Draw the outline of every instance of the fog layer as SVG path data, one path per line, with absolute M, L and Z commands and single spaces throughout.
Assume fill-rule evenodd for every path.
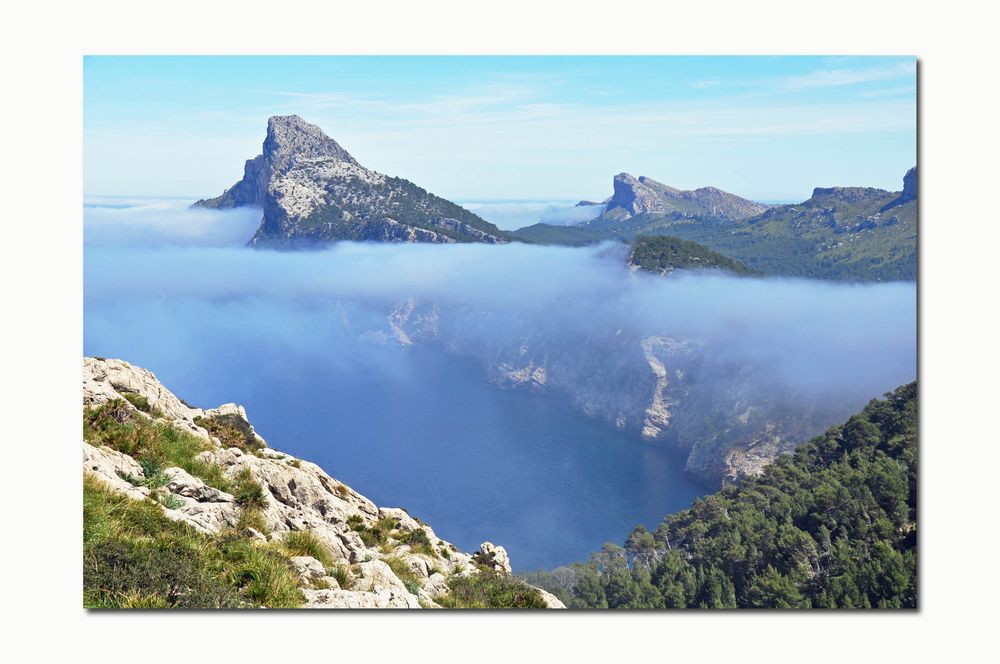
M 714 443 L 705 439 L 705 422 L 723 427 L 754 403 L 761 414 L 743 425 L 746 431 L 759 431 L 775 418 L 809 409 L 796 431 L 811 431 L 840 420 L 869 399 L 915 378 L 916 296 L 914 284 L 847 285 L 803 280 L 733 278 L 716 274 L 650 275 L 626 269 L 623 245 L 576 248 L 506 245 L 340 244 L 320 252 L 254 251 L 243 246 L 257 224 L 259 211 L 214 212 L 139 201 L 85 208 L 85 353 L 124 359 L 152 369 L 167 386 L 197 406 L 239 400 L 271 444 L 313 460 L 379 502 L 415 507 L 447 538 L 472 548 L 493 532 L 521 558 L 515 564 L 555 566 L 611 540 L 619 542 L 637 521 L 652 527 L 659 516 L 687 505 L 693 490 L 682 473 L 684 461 L 661 456 L 677 449 L 666 442 L 641 442 L 639 432 L 656 380 L 645 352 L 649 349 L 668 368 L 670 424 L 683 450 L 702 444 L 701 463 L 711 465 L 743 434 L 738 426 Z M 532 407 L 484 384 L 509 370 L 547 366 L 546 400 Z M 552 400 L 576 411 L 577 419 L 557 412 Z M 496 461 L 518 449 L 516 466 Z M 590 505 L 595 485 L 605 498 Z M 531 405 L 543 395 L 523 394 Z
M 496 225 L 503 230 L 514 230 L 538 223 L 557 225 L 572 225 L 591 220 L 600 215 L 604 209 L 604 205 L 578 206 L 568 201 L 466 201 L 459 204 Z

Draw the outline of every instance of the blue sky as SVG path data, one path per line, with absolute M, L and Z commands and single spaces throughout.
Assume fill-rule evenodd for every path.
M 613 174 L 625 171 L 684 188 L 712 185 L 757 200 L 804 200 L 815 186 L 862 185 L 900 190 L 902 175 L 916 161 L 916 64 L 910 57 L 99 57 L 84 58 L 84 186 L 86 195 L 142 195 L 200 197 L 216 195 L 241 177 L 244 160 L 259 153 L 269 115 L 295 113 L 320 126 L 369 168 L 409 179 L 437 194 L 456 200 L 601 199 L 610 194 Z

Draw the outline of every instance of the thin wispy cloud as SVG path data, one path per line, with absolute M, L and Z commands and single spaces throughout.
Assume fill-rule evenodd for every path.
M 787 89 L 797 89 L 839 87 L 848 86 L 904 78 L 915 79 L 915 63 L 904 63 L 868 68 L 834 69 L 818 70 L 805 75 L 789 77 L 780 83 L 780 87 Z
M 268 116 L 294 113 L 321 127 L 371 169 L 412 179 L 430 191 L 449 198 L 580 199 L 605 193 L 612 174 L 634 170 L 681 187 L 712 185 L 754 198 L 802 200 L 819 181 L 893 188 L 915 158 L 915 99 L 905 91 L 915 86 L 914 62 L 880 58 L 706 58 L 418 59 L 338 58 L 247 62 L 237 59 L 192 64 L 184 85 L 145 85 L 136 71 L 150 66 L 150 59 L 138 60 L 118 79 L 113 76 L 115 60 L 104 61 L 87 94 L 85 120 L 85 189 L 92 194 L 134 193 L 203 196 L 223 190 L 259 149 Z M 150 71 L 149 82 L 178 75 L 176 62 L 167 61 L 166 71 Z M 117 79 L 123 81 L 114 98 L 104 96 Z M 219 88 L 220 68 L 235 72 Z

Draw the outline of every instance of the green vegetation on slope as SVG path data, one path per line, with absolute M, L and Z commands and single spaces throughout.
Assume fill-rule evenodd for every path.
M 635 240 L 629 256 L 629 264 L 655 274 L 665 274 L 677 269 L 717 269 L 741 275 L 750 275 L 754 272 L 741 263 L 697 243 L 669 236 L 640 236 Z
M 731 258 L 764 275 L 802 277 L 849 281 L 915 280 L 916 276 L 917 199 L 904 200 L 899 193 L 870 188 L 849 187 L 816 190 L 810 199 L 800 204 L 776 206 L 751 219 L 736 221 L 682 214 L 643 214 L 624 219 L 608 214 L 584 224 L 569 227 L 537 224 L 512 232 L 511 237 L 522 242 L 578 246 L 610 240 L 630 241 L 639 236 L 667 235 L 698 243 Z
M 209 442 L 164 422 L 140 416 L 130 409 L 124 401 L 115 399 L 98 407 L 85 410 L 83 420 L 85 441 L 96 446 L 104 445 L 132 457 L 143 467 L 146 483 L 157 482 L 163 468 L 178 466 L 213 487 L 230 493 L 234 487 L 231 481 L 223 475 L 220 466 L 206 463 L 196 458 L 199 453 L 211 449 Z
M 303 602 L 289 558 L 304 550 L 321 553 L 307 535 L 301 534 L 285 544 L 257 544 L 236 535 L 247 524 L 265 531 L 260 511 L 264 490 L 247 474 L 228 479 L 217 465 L 197 460 L 195 455 L 211 447 L 203 440 L 167 423 L 146 418 L 131 410 L 124 401 L 114 400 L 84 411 L 84 437 L 89 444 L 106 446 L 132 456 L 143 467 L 143 478 L 124 477 L 133 484 L 150 488 L 151 499 L 137 500 L 116 493 L 95 477 L 84 475 L 84 606 L 91 608 L 163 608 L 294 607 Z M 203 535 L 185 524 L 166 518 L 156 500 L 171 508 L 168 500 L 177 498 L 161 489 L 166 484 L 163 469 L 177 465 L 214 487 L 235 494 L 242 510 L 239 528 L 216 536 Z
M 195 423 L 207 430 L 209 434 L 218 438 L 224 448 L 235 447 L 245 451 L 254 452 L 264 447 L 263 443 L 254 433 L 249 423 L 239 415 L 234 413 L 229 413 L 206 417 L 195 417 Z
M 545 609 L 546 605 L 540 592 L 519 579 L 500 575 L 482 567 L 478 574 L 467 576 L 452 576 L 448 582 L 451 593 L 435 598 L 436 602 L 445 608 L 463 608 L 484 609 L 507 608 L 534 609 Z
M 174 608 L 295 607 L 303 602 L 287 553 L 278 546 L 257 544 L 231 533 L 213 537 L 200 534 L 188 525 L 168 519 L 152 500 L 135 500 L 115 492 L 93 476 L 84 475 L 84 606 L 88 608 Z
M 917 385 L 913 382 L 869 403 L 862 412 L 771 464 L 762 475 L 698 500 L 691 508 L 666 518 L 653 533 L 640 526 L 629 535 L 624 547 L 608 544 L 587 563 L 525 575 L 528 581 L 559 596 L 569 607 L 612 608 L 915 608 L 917 604 L 917 515 L 916 492 L 917 460 Z
M 106 446 L 132 456 L 143 469 L 143 477 L 122 477 L 135 485 L 150 488 L 150 499 L 137 500 L 116 492 L 92 475 L 84 473 L 84 558 L 84 606 L 88 608 L 289 608 L 305 602 L 290 558 L 309 555 L 322 563 L 343 589 L 353 589 L 355 579 L 348 565 L 335 565 L 332 553 L 318 536 L 308 531 L 289 532 L 281 541 L 261 542 L 242 534 L 247 527 L 268 532 L 262 511 L 266 506 L 265 491 L 246 467 L 227 477 L 219 466 L 196 460 L 198 453 L 211 448 L 208 442 L 167 423 L 142 416 L 119 399 L 83 411 L 84 439 L 94 446 Z M 159 503 L 172 508 L 168 501 L 177 497 L 163 489 L 167 482 L 163 469 L 178 465 L 213 487 L 232 493 L 241 510 L 236 527 L 213 536 L 200 533 L 184 523 L 167 518 Z M 471 577 L 453 577 L 448 581 L 454 591 L 440 599 L 441 605 L 454 608 L 546 608 L 540 593 L 520 580 L 499 577 L 485 566 Z M 450 558 L 451 551 L 444 546 L 436 550 L 424 530 L 404 531 L 396 518 L 385 517 L 369 528 L 355 515 L 347 521 L 366 543 L 389 553 L 406 544 L 413 552 Z M 414 596 L 419 592 L 420 580 L 406 560 L 393 556 L 384 559 Z M 244 428 L 224 417 L 212 431 L 224 439 L 248 443 L 251 439 Z M 203 426 L 214 421 L 201 419 Z

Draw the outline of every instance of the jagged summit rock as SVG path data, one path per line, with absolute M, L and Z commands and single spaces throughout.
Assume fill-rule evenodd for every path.
M 387 176 L 365 168 L 345 149 L 316 126 L 295 115 L 270 117 L 261 155 L 246 162 L 242 179 L 218 197 L 195 202 L 196 207 L 217 208 L 260 206 L 263 210 L 262 224 L 248 244 L 257 247 L 309 247 L 341 240 L 396 242 L 474 242 L 501 243 L 507 241 L 506 235 L 495 226 L 456 204 L 432 194 L 404 179 Z
M 333 139 L 329 137 L 317 126 L 307 122 L 297 115 L 274 116 L 269 119 L 267 134 L 263 147 L 263 155 L 270 160 L 276 170 L 281 170 L 296 159 L 309 159 L 327 157 L 357 165 L 357 161 Z
M 915 166 L 908 170 L 903 179 L 904 186 L 901 198 L 901 202 L 907 202 L 917 198 L 917 167 Z
M 672 214 L 715 217 L 731 221 L 740 220 L 755 216 L 766 210 L 767 206 L 751 201 L 713 187 L 705 187 L 693 190 L 681 190 L 664 184 L 645 176 L 635 177 L 628 173 L 619 173 L 613 180 L 613 195 L 607 202 L 606 216 L 619 220 L 646 214 Z

